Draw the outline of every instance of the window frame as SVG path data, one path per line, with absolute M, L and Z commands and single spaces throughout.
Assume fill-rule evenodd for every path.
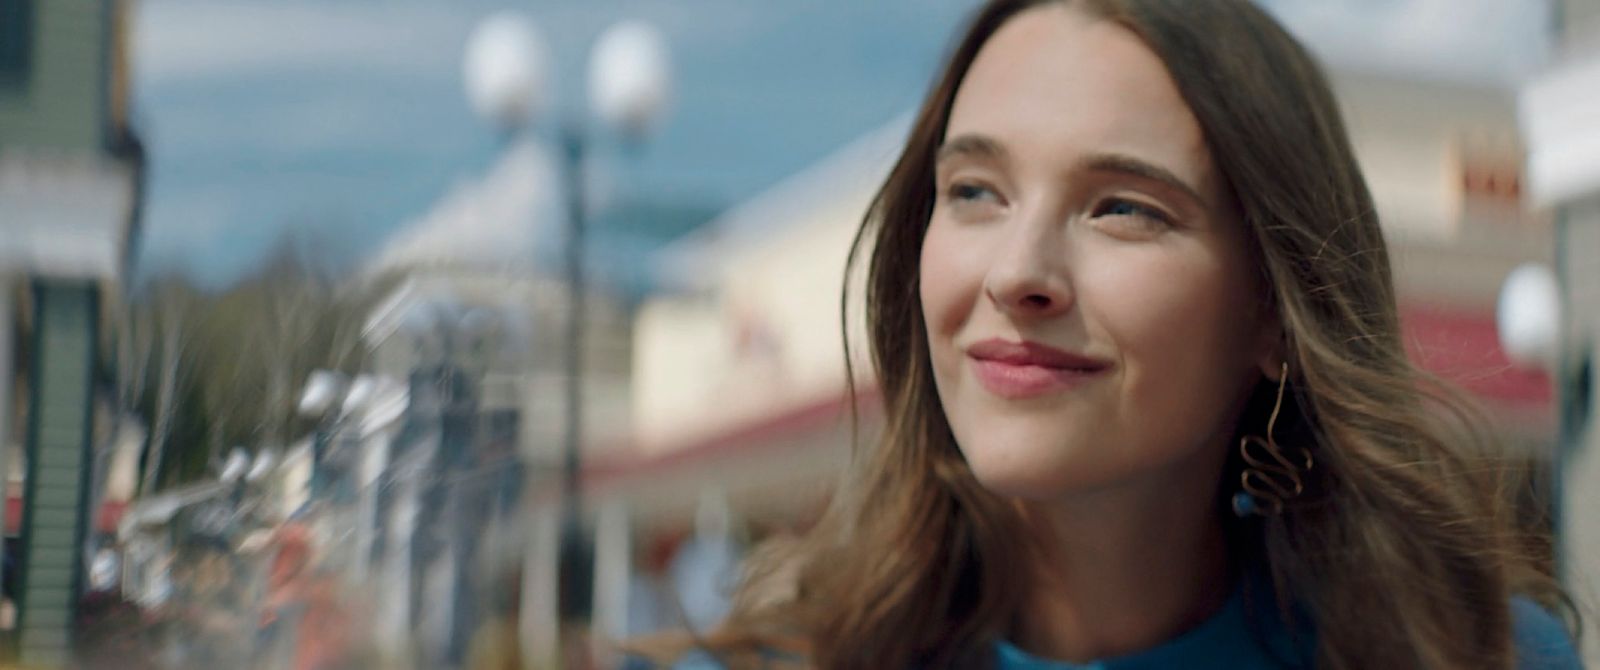
M 37 3 L 33 0 L 0 0 L 0 92 L 26 88 L 32 75 L 37 28 Z

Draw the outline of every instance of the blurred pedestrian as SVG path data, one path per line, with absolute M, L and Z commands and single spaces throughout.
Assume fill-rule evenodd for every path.
M 468 648 L 466 667 L 472 670 L 520 670 L 524 667 L 519 636 L 519 625 L 521 609 L 521 573 L 515 570 L 505 570 L 496 576 L 489 592 L 489 608 L 471 639 Z
M 274 531 L 268 549 L 271 553 L 258 621 L 255 647 L 256 665 L 261 668 L 278 666 L 294 646 L 294 638 L 300 616 L 304 609 L 305 577 L 309 573 L 313 557 L 310 530 L 299 519 L 289 519 Z
M 313 572 L 304 578 L 303 608 L 298 625 L 296 647 L 292 669 L 297 670 L 339 670 L 358 667 L 356 630 L 342 597 L 342 592 L 334 575 L 328 572 Z
M 1578 668 L 1557 583 L 1520 546 L 1496 485 L 1502 467 L 1470 406 L 1409 363 L 1400 335 L 1394 289 L 1383 233 L 1327 81 L 1313 58 L 1261 9 L 1246 0 L 995 0 L 978 13 L 916 118 L 904 151 L 875 200 L 857 240 L 873 252 L 867 270 L 867 326 L 887 417 L 877 447 L 862 450 L 851 479 L 807 538 L 756 556 L 741 596 L 723 625 L 685 644 L 735 667 L 787 662 L 826 668 L 994 667 L 1213 668 Z

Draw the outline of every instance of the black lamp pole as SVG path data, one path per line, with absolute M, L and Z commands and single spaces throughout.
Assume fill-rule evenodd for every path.
M 582 430 L 583 345 L 586 298 L 584 256 L 587 209 L 586 205 L 584 170 L 585 137 L 581 123 L 569 122 L 561 127 L 560 141 L 568 218 L 565 245 L 565 267 L 568 292 L 566 346 L 565 405 L 561 495 L 563 515 L 560 557 L 559 611 L 563 622 L 586 618 L 590 614 L 592 594 L 592 552 L 582 526 L 581 464 Z

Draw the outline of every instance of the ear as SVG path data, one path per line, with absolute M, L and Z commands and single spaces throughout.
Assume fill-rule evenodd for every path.
M 1284 373 L 1283 365 L 1286 360 L 1286 345 L 1284 331 L 1281 320 L 1277 317 L 1276 310 L 1270 310 L 1262 315 L 1257 335 L 1254 360 L 1262 375 L 1268 380 L 1274 382 L 1278 382 Z

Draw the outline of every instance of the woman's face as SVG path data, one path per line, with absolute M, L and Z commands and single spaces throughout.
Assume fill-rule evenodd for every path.
M 1012 17 L 982 48 L 956 95 L 936 167 L 937 199 L 921 252 L 920 291 L 937 390 L 955 437 L 974 474 L 992 491 L 1039 500 L 1139 481 L 1171 481 L 1153 474 L 1214 478 L 1245 393 L 1271 363 L 1277 330 L 1264 315 L 1246 240 L 1197 123 L 1160 60 L 1131 31 L 1072 9 L 1050 4 Z

